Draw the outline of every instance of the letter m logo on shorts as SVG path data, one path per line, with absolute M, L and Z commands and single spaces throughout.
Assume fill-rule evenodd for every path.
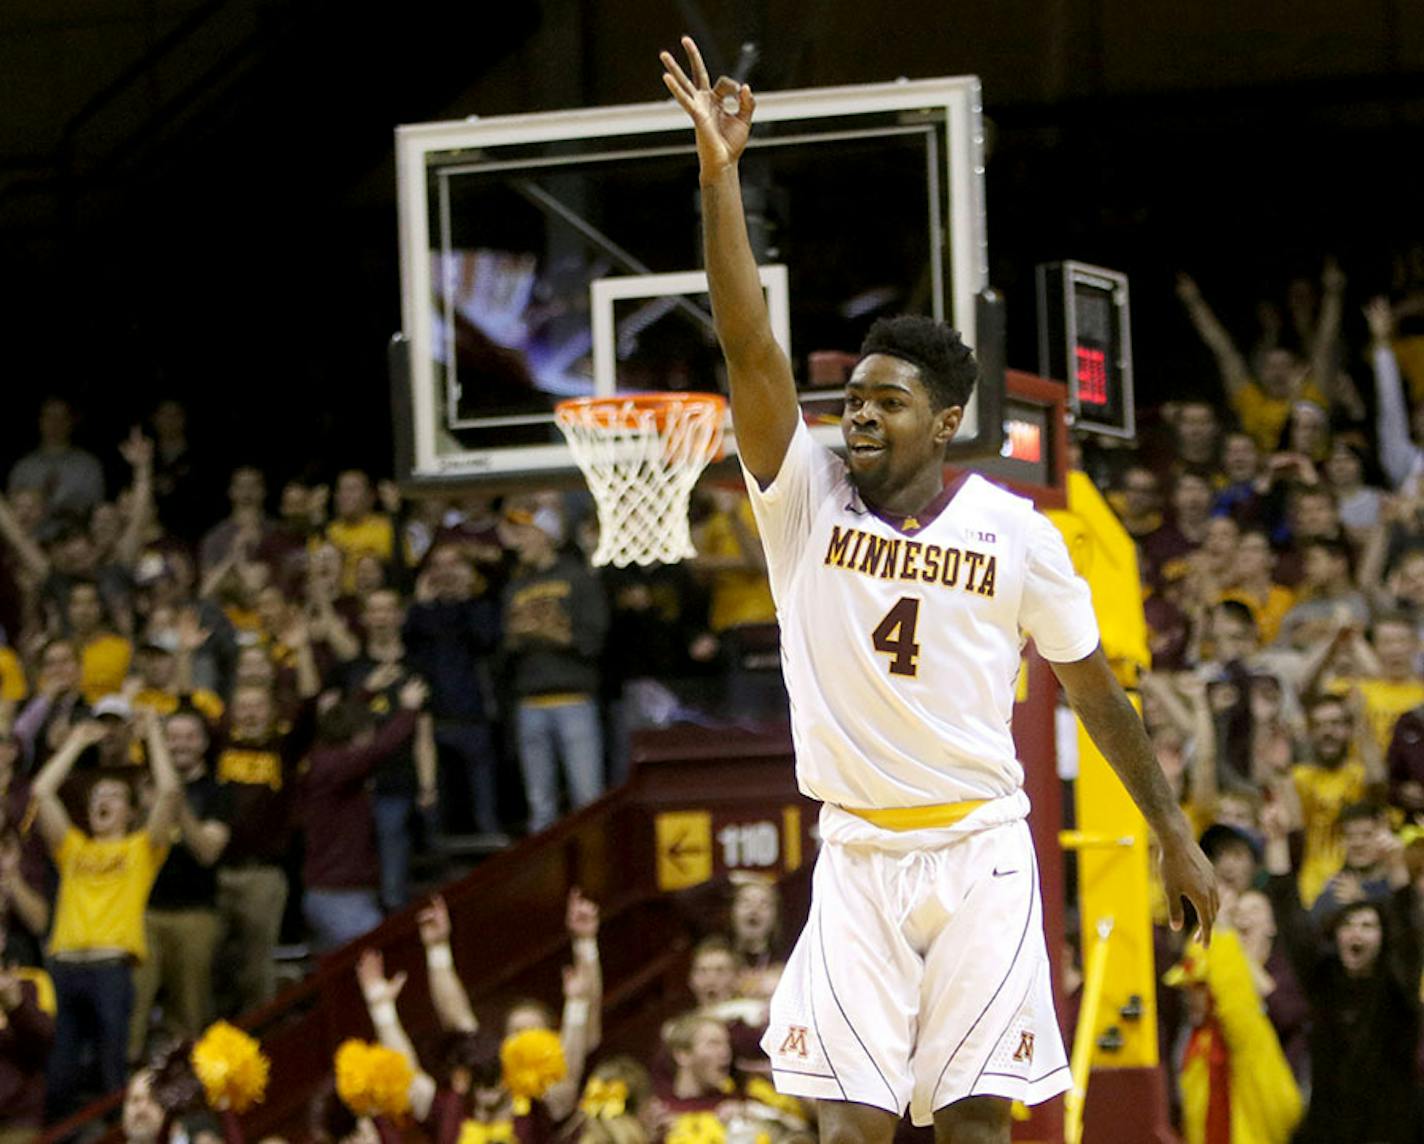
M 1033 1058 L 1034 1044 L 1034 1033 L 1024 1030 L 1020 1035 L 1019 1043 L 1012 1057 L 1013 1061 L 1018 1062 L 1031 1063 Z
M 803 1060 L 808 1059 L 807 1039 L 808 1031 L 806 1027 L 791 1025 L 778 1051 L 782 1055 L 794 1055 Z

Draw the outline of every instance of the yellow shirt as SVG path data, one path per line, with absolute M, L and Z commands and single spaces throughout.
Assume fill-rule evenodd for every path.
M 1388 751 L 1395 724 L 1400 715 L 1424 703 L 1424 681 L 1414 678 L 1398 681 L 1367 677 L 1353 677 L 1333 680 L 1326 689 L 1332 693 L 1346 693 L 1352 685 L 1359 690 L 1364 701 L 1366 716 L 1382 754 Z
M 1262 647 L 1274 643 L 1279 633 L 1282 620 L 1296 602 L 1296 595 L 1291 589 L 1272 583 L 1264 600 L 1241 589 L 1234 589 L 1222 594 L 1220 601 L 1237 601 L 1249 608 L 1255 618 Z
M 775 623 L 776 613 L 768 578 L 764 570 L 721 570 L 712 575 L 709 626 L 715 633 L 742 625 Z M 699 548 L 706 556 L 735 558 L 744 555 L 734 524 L 725 513 L 717 513 L 708 520 L 699 539 Z M 738 503 L 737 514 L 747 536 L 754 539 L 758 534 L 750 501 L 744 498 Z
M 146 831 L 137 831 L 117 840 L 97 840 L 71 826 L 52 855 L 59 873 L 59 888 L 49 949 L 50 954 L 91 950 L 121 950 L 141 961 L 146 957 L 144 913 L 150 890 L 168 851 L 168 846 L 155 846 Z
M 28 684 L 22 664 L 17 654 L 10 647 L 0 647 L 0 700 L 17 703 L 27 698 L 29 693 Z
M 1230 1125 L 1229 1140 L 1234 1144 L 1280 1144 L 1289 1139 L 1302 1116 L 1302 1099 L 1276 1034 L 1266 1014 L 1252 977 L 1247 957 L 1236 934 L 1227 928 L 1216 931 L 1209 950 L 1193 942 L 1184 959 L 1196 966 L 1204 963 L 1204 984 L 1210 998 L 1209 1018 L 1194 1030 L 1188 1044 L 1180 1076 L 1184 1140 L 1189 1144 L 1205 1144 L 1218 1136 L 1208 1133 L 1208 1111 L 1212 1097 L 1209 1057 L 1219 1042 L 1227 1052 Z
M 81 691 L 86 702 L 92 705 L 105 695 L 121 691 L 132 659 L 132 644 L 121 636 L 106 633 L 97 636 L 84 646 L 81 655 Z
M 325 538 L 343 553 L 342 590 L 346 593 L 355 592 L 356 564 L 362 556 L 371 555 L 388 564 L 393 559 L 395 538 L 394 528 L 390 517 L 373 512 L 351 524 L 335 518 L 328 524 Z
M 1340 812 L 1346 805 L 1363 800 L 1366 790 L 1365 771 L 1361 762 L 1349 760 L 1334 770 L 1308 763 L 1292 767 L 1291 775 L 1301 804 L 1305 835 L 1304 851 L 1298 876 L 1299 892 L 1303 904 L 1309 909 L 1326 883 L 1343 865 L 1343 851 L 1338 822 Z
M 1250 380 L 1230 396 L 1230 402 L 1236 412 L 1243 431 L 1252 436 L 1260 449 L 1269 454 L 1278 451 L 1282 431 L 1289 417 L 1292 406 L 1297 399 L 1315 402 L 1323 409 L 1328 409 L 1328 402 L 1313 381 L 1307 381 L 1296 398 L 1271 396 L 1254 380 Z

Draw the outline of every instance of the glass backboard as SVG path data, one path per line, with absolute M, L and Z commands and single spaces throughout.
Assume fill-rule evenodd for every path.
M 411 483 L 569 475 L 576 468 L 553 420 L 552 405 L 566 397 L 674 389 L 726 391 L 701 269 L 697 164 L 691 128 L 681 108 L 668 102 L 407 126 L 397 129 L 404 354 L 396 412 Z M 750 230 L 778 337 L 789 356 L 812 431 L 837 446 L 835 419 L 846 366 L 873 319 L 913 311 L 949 321 L 975 342 L 975 298 L 987 283 L 979 81 L 964 77 L 766 94 L 759 99 L 753 134 L 741 167 Z M 983 447 L 975 408 L 969 409 L 956 451 L 968 456 Z

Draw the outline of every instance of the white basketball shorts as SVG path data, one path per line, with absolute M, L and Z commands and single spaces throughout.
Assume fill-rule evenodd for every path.
M 959 836 L 946 845 L 898 854 L 866 845 L 824 844 L 814 872 L 812 911 L 772 999 L 769 1026 L 761 1045 L 771 1059 L 777 1091 L 798 1097 L 862 1103 L 902 1116 L 907 1106 L 916 1125 L 930 1124 L 934 1111 L 969 1096 L 992 1095 L 1036 1105 L 1070 1088 L 1068 1064 L 1053 1004 L 1050 968 L 1045 948 L 1036 857 L 1027 822 L 1018 821 Z

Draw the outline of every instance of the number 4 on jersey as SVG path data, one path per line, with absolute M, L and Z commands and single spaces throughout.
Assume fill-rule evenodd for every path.
M 917 663 L 920 647 L 915 638 L 920 602 L 917 597 L 902 597 L 885 615 L 872 634 L 873 646 L 877 652 L 891 656 L 888 669 L 891 674 L 914 677 L 917 673 Z

